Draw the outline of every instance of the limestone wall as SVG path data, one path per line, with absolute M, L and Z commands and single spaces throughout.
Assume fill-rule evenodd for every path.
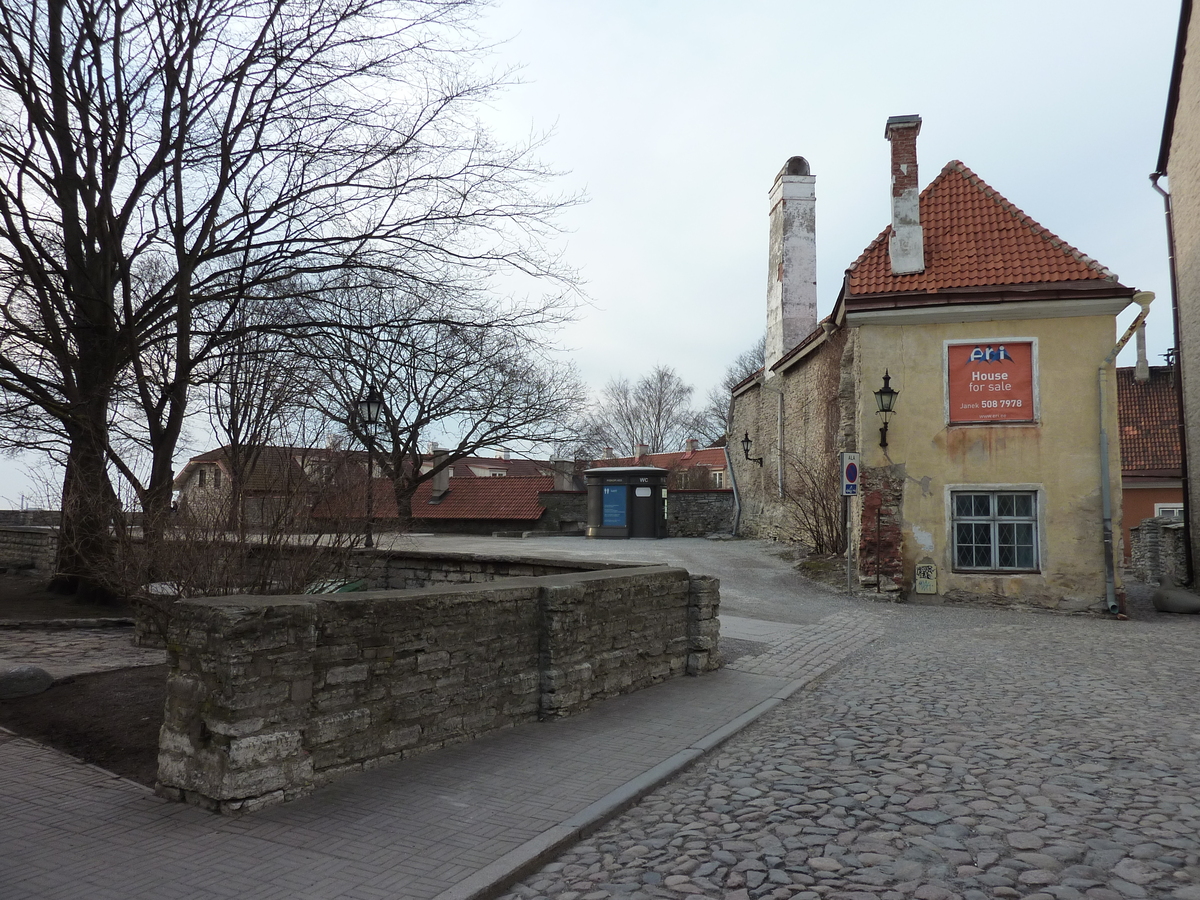
M 717 668 L 719 582 L 675 568 L 649 567 L 501 580 L 491 584 L 330 596 L 234 597 L 180 601 L 170 631 L 167 711 L 160 739 L 159 793 L 228 814 L 298 797 L 335 778 L 512 725 L 572 714 L 595 700 L 638 689 L 686 673 L 697 674 Z
M 734 499 L 732 490 L 724 489 L 688 490 L 672 491 L 668 492 L 667 515 L 668 533 L 670 537 L 704 536 L 715 533 L 726 534 L 731 533 L 734 514 Z
M 31 568 L 40 572 L 51 573 L 54 569 L 57 546 L 57 528 L 29 526 L 0 526 L 0 568 Z
M 1136 579 L 1148 585 L 1177 585 L 1186 581 L 1186 567 L 1183 525 L 1178 519 L 1167 517 L 1153 517 L 1145 519 L 1138 525 L 1130 529 L 1131 539 L 1131 561 L 1128 572 Z

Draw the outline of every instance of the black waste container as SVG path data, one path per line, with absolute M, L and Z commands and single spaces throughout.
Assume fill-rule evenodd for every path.
M 668 470 L 656 467 L 612 467 L 585 470 L 588 498 L 588 518 L 587 537 L 592 538 L 662 538 L 667 536 L 667 520 L 666 515 Z

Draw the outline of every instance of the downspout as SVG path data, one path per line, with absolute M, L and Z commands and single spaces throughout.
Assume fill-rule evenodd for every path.
M 1133 299 L 1142 309 L 1098 369 L 1099 401 L 1101 490 L 1102 498 L 1102 523 L 1104 548 L 1106 604 L 1110 614 L 1123 616 L 1123 610 L 1117 600 L 1115 590 L 1115 560 L 1113 534 L 1109 454 L 1109 442 L 1107 428 L 1107 376 L 1116 358 L 1132 336 L 1143 326 L 1150 310 L 1150 305 L 1155 296 L 1152 292 L 1137 292 Z
M 735 507 L 735 515 L 731 533 L 733 537 L 737 537 L 741 511 L 740 497 L 728 446 L 728 442 L 723 449 L 726 465 L 726 470 L 729 474 L 730 484 L 733 492 Z
M 1178 412 L 1177 429 L 1180 452 L 1180 462 L 1183 508 L 1183 542 L 1185 549 L 1185 586 L 1194 584 L 1194 566 L 1190 530 L 1190 496 L 1188 466 L 1188 453 L 1184 415 L 1183 375 L 1182 370 L 1183 366 L 1180 345 L 1180 330 L 1176 258 L 1171 197 L 1157 182 L 1165 174 L 1165 170 L 1149 175 L 1153 188 L 1163 197 L 1168 247 L 1169 279 L 1170 284 L 1173 334 L 1173 353 L 1171 359 Z

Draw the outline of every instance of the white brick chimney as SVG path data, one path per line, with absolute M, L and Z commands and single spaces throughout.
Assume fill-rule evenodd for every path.
M 431 503 L 439 503 L 449 490 L 449 466 L 433 475 L 431 489 Z M 431 448 L 431 462 L 434 467 L 442 463 L 448 455 L 449 450 L 445 448 L 439 448 L 435 443 Z
M 817 325 L 815 211 L 815 177 L 811 175 L 808 162 L 801 156 L 790 158 L 777 176 L 770 193 L 769 254 L 765 372 L 770 377 L 770 367 L 812 331 Z
M 916 144 L 922 121 L 919 115 L 889 116 L 884 134 L 891 144 L 891 183 L 892 229 L 889 245 L 889 255 L 893 274 L 899 275 L 923 272 L 925 267 L 923 248 L 923 230 L 920 223 L 919 202 L 919 186 Z

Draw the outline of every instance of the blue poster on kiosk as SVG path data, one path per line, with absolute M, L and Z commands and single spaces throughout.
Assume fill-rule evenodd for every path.
M 603 489 L 603 526 L 615 526 L 624 527 L 626 523 L 626 507 L 627 487 L 623 485 L 605 485 Z

